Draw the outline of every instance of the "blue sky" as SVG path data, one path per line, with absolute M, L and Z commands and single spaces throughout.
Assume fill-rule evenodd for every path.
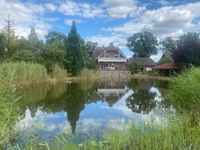
M 126 39 L 137 32 L 148 31 L 152 32 L 160 40 L 168 36 L 177 37 L 185 32 L 192 31 L 199 32 L 200 28 L 200 0 L 39 0 L 0 0 L 0 28 L 4 27 L 8 14 L 14 23 L 16 35 L 27 37 L 31 26 L 35 27 L 39 37 L 43 40 L 48 31 L 56 31 L 61 32 L 67 35 L 69 31 L 72 20 L 76 20 L 78 30 L 80 34 L 85 40 L 97 42 L 100 45 L 107 45 L 111 42 L 122 49 L 127 56 L 131 56 L 132 54 L 126 46 Z M 154 60 L 158 59 L 161 54 L 160 52 L 157 56 L 153 56 Z

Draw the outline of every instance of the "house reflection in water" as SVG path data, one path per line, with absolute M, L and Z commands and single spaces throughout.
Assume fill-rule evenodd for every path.
M 102 81 L 97 85 L 99 85 L 97 90 L 96 92 L 100 99 L 101 99 L 107 102 L 109 105 L 111 107 L 123 97 L 129 90 L 126 86 L 126 82 L 124 81 Z

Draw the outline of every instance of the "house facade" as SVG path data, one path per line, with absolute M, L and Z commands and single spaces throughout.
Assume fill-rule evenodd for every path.
M 126 69 L 126 65 L 127 59 L 126 57 L 121 50 L 113 45 L 113 43 L 109 43 L 111 44 L 107 47 L 99 47 L 94 50 L 93 54 L 93 58 L 95 61 L 97 65 L 97 69 L 100 70 L 124 70 Z

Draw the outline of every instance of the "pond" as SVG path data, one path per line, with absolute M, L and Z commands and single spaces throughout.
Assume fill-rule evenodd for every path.
M 19 102 L 19 106 L 21 107 L 21 113 L 23 116 L 19 122 L 17 122 L 16 127 L 23 131 L 24 134 L 31 132 L 41 137 L 45 140 L 50 139 L 64 132 L 70 132 L 76 137 L 76 141 L 80 142 L 83 138 L 85 133 L 90 134 L 95 134 L 96 138 L 101 138 L 101 136 L 104 132 L 114 130 L 124 130 L 124 125 L 131 121 L 137 122 L 150 119 L 153 114 L 159 116 L 159 112 L 165 111 L 167 108 L 167 104 L 165 101 L 165 96 L 168 91 L 168 81 L 134 79 L 125 81 L 123 80 L 113 81 L 103 80 L 95 82 L 90 81 L 80 82 L 64 83 L 50 84 L 48 83 L 31 87 L 19 92 L 19 94 L 23 96 Z

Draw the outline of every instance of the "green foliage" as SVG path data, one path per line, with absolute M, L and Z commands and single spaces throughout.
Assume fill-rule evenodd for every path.
M 74 20 L 70 31 L 68 35 L 67 41 L 65 43 L 65 60 L 66 58 L 65 66 L 69 72 L 70 73 L 74 76 L 80 74 L 81 71 L 84 65 L 82 56 L 83 54 L 81 47 L 81 39 L 78 33 L 77 32 L 76 26 Z
M 86 68 L 84 68 L 80 74 L 80 78 L 84 80 L 95 79 L 97 79 L 98 78 L 96 74 L 95 75 L 94 71 Z
M 16 107 L 16 101 L 19 99 L 17 99 L 15 94 L 13 93 L 15 92 L 14 89 L 15 89 L 14 86 L 12 92 L 8 92 L 5 88 L 4 83 L 8 81 L 0 76 L 0 121 L 0 149 L 2 149 L 2 145 L 6 143 L 12 138 L 12 133 L 11 135 L 10 130 L 14 128 L 15 122 L 19 117 L 19 109 L 20 108 Z
M 133 51 L 135 56 L 138 57 L 149 57 L 154 54 L 157 54 L 157 49 L 158 51 L 157 47 L 158 43 L 157 38 L 151 33 L 146 31 L 142 33 L 136 33 L 127 40 L 127 45 L 131 51 Z
M 0 63 L 2 59 L 3 60 L 6 56 L 5 47 L 6 49 L 6 44 L 5 37 L 3 33 L 0 33 Z
M 131 74 L 140 72 L 140 67 L 137 63 L 133 62 L 128 62 L 127 65 L 128 68 L 131 72 Z
M 39 42 L 37 35 L 37 34 L 34 27 L 31 27 L 30 33 L 28 37 L 29 42 L 34 46 L 37 46 L 38 40 Z
M 25 38 L 23 37 L 19 38 L 21 39 L 17 39 L 18 47 L 18 49 L 22 49 L 31 50 L 32 48 L 31 42 Z
M 166 57 L 162 57 L 158 62 L 158 64 L 160 64 L 171 63 L 172 61 L 172 60 Z
M 12 88 L 12 86 L 25 85 L 29 85 L 30 83 L 34 83 L 43 82 L 47 80 L 47 73 L 46 69 L 42 65 L 30 63 L 20 62 L 18 63 L 6 63 L 0 64 L 0 77 L 4 79 L 9 82 L 4 83 L 8 89 Z
M 170 37 L 166 37 L 162 42 L 161 40 L 162 47 L 163 45 L 162 50 L 164 51 L 168 51 L 173 52 L 176 48 L 176 43 L 177 45 L 176 41 L 175 41 Z
M 12 56 L 12 54 L 14 54 L 16 52 L 17 48 L 17 42 L 14 30 L 14 26 L 10 19 L 8 17 L 8 21 L 7 19 L 6 24 L 4 28 L 3 29 L 3 33 L 5 37 L 5 41 L 7 50 L 6 55 L 7 58 Z
M 11 59 L 12 61 L 21 62 L 19 61 L 30 62 L 35 62 L 35 57 L 33 53 L 31 52 L 33 51 L 23 49 L 18 51 L 17 52 L 17 53 L 12 56 Z
M 89 42 L 86 42 L 85 46 L 87 53 L 91 58 L 93 54 L 93 52 L 95 49 L 96 47 L 97 49 L 97 43 L 92 42 L 88 41 Z
M 183 35 L 179 37 L 177 45 L 177 49 L 174 51 L 173 52 L 173 56 L 175 63 L 184 64 L 192 64 L 198 66 L 200 65 L 200 38 L 199 33 L 191 32 L 188 33 Z
M 42 62 L 45 66 L 48 72 L 48 73 L 52 73 L 54 65 L 55 64 L 59 64 L 57 65 L 63 66 L 64 58 L 64 49 L 61 47 L 60 47 L 59 43 L 55 42 L 51 43 L 53 44 L 46 44 L 43 48 L 40 54 L 42 58 Z
M 55 65 L 53 69 L 52 74 L 53 78 L 59 80 L 65 80 L 67 75 L 66 70 L 65 70 L 61 68 L 57 65 Z
M 47 44 L 51 44 L 55 42 L 61 43 L 60 44 L 60 45 L 63 49 L 64 47 L 64 41 L 66 40 L 66 36 L 64 34 L 56 32 L 49 32 L 46 37 L 46 42 Z
M 200 122 L 195 127 L 191 127 L 190 118 L 187 114 L 184 115 L 172 116 L 167 117 L 167 120 L 160 117 L 160 122 L 155 122 L 156 118 L 152 118 L 152 121 L 143 121 L 136 124 L 134 123 L 128 124 L 124 126 L 124 130 L 120 131 L 111 131 L 104 134 L 104 138 L 102 141 L 98 141 L 91 136 L 91 138 L 84 142 L 79 144 L 75 144 L 72 140 L 73 136 L 68 133 L 64 133 L 59 135 L 50 142 L 43 142 L 38 138 L 33 139 L 31 143 L 30 139 L 23 148 L 18 144 L 18 149 L 24 148 L 27 149 L 47 149 L 51 150 L 64 149 L 75 150 L 73 149 L 96 150 L 121 150 L 125 149 L 130 150 L 141 150 L 145 149 L 160 150 L 183 149 L 200 149 Z M 171 122 L 167 122 L 168 119 Z
M 193 68 L 187 71 L 175 78 L 173 80 L 171 84 L 171 90 L 170 99 L 176 108 L 182 112 L 186 111 L 189 112 L 198 113 L 200 110 L 200 81 L 200 69 L 198 68 Z

